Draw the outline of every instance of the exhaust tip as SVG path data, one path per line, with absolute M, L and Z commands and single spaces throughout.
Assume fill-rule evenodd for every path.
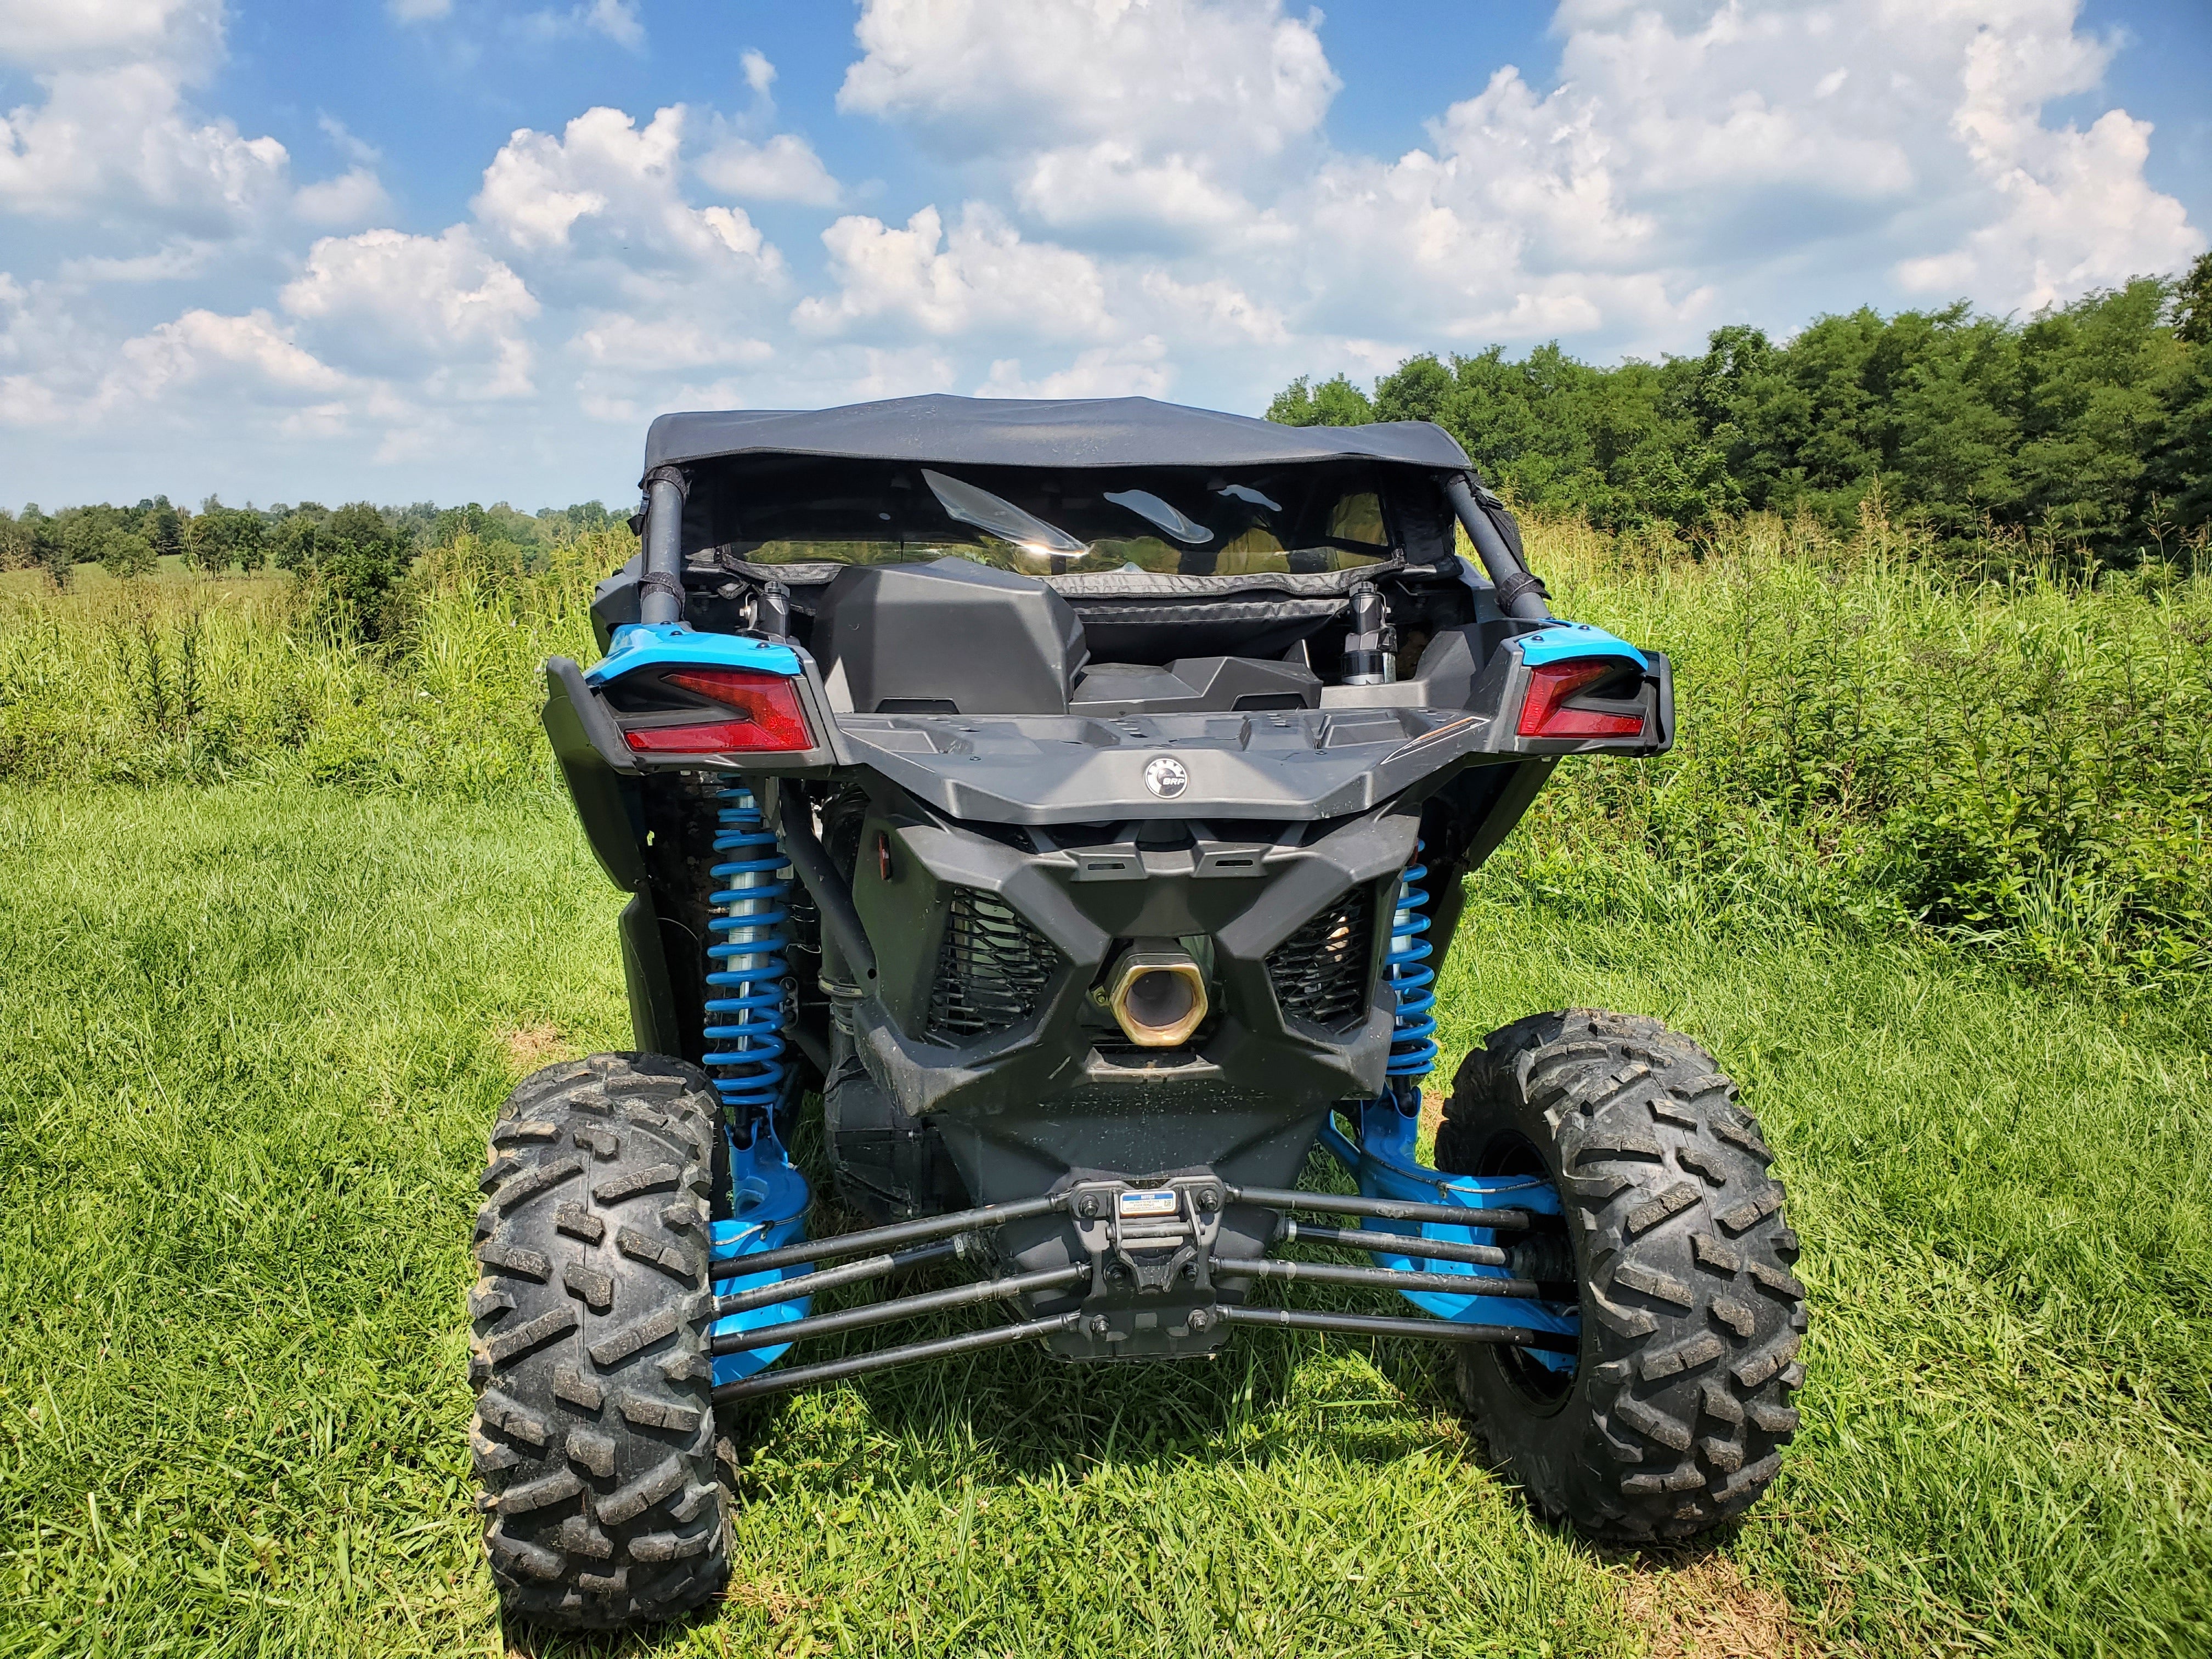
M 1208 1003 L 1204 975 L 1192 957 L 1179 951 L 1136 950 L 1127 954 L 1115 971 L 1109 1006 L 1124 1035 L 1135 1045 L 1150 1048 L 1173 1048 L 1185 1042 L 1206 1017 Z

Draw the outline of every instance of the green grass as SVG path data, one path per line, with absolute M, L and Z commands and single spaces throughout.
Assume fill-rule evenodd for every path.
M 1505 868 L 1480 878 L 1446 988 L 1448 1056 L 1520 1012 L 1582 1001 L 1656 1012 L 1704 1036 L 1733 1068 L 1780 1151 L 1816 1308 L 1802 1437 L 1755 1517 L 1701 1557 L 1608 1557 L 1537 1525 L 1473 1456 L 1429 1352 L 1252 1334 L 1211 1367 L 1062 1371 L 1029 1352 L 890 1376 L 763 1409 L 737 1514 L 737 1579 L 712 1615 L 629 1646 L 636 1654 L 1636 1654 L 1669 1635 L 1664 1607 L 1788 1609 L 1806 1646 L 1881 1653 L 2197 1654 L 2212 1649 L 2212 1136 L 2206 1056 L 2160 1007 L 2038 992 L 1948 956 L 1852 946 L 1684 907 L 1625 921 L 1539 897 Z M 471 1508 L 462 1294 L 484 1129 L 532 1044 L 586 1051 L 628 1042 L 609 891 L 559 809 L 358 797 L 307 787 L 122 790 L 47 787 L 0 795 L 0 1653 L 198 1655 L 505 1652 Z

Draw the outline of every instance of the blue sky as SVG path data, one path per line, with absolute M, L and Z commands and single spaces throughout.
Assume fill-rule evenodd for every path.
M 1560 342 L 1594 360 L 1693 350 L 1723 322 L 1787 331 L 1823 310 L 1947 303 L 2022 312 L 2194 257 L 2212 212 L 2212 15 L 2202 0 L 1571 0 L 1554 4 L 1373 0 L 1326 14 L 1262 0 L 878 0 L 804 6 L 727 0 L 336 0 L 312 6 L 203 0 L 0 0 L 0 503 L 137 498 L 621 501 L 632 492 L 645 422 L 668 407 L 810 405 L 924 391 L 1054 396 L 1139 393 L 1253 411 L 1294 374 L 1375 375 L 1414 351 Z

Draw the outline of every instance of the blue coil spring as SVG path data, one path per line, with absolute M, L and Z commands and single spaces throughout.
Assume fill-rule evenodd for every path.
M 1431 927 L 1431 918 L 1423 913 L 1429 902 L 1425 866 L 1416 861 L 1402 872 L 1392 919 L 1385 970 L 1396 1000 L 1395 1021 L 1386 1073 L 1394 1078 L 1419 1079 L 1434 1068 L 1438 1052 L 1435 1018 L 1434 969 L 1429 963 L 1433 945 L 1423 936 Z M 1416 842 L 1417 858 L 1425 843 Z
M 785 1075 L 783 1030 L 790 881 L 777 875 L 787 865 L 749 787 L 721 790 L 714 852 L 738 857 L 711 866 L 710 875 L 726 884 L 710 894 L 709 903 L 720 913 L 710 918 L 705 1036 L 709 1048 L 702 1062 L 714 1077 L 738 1145 L 750 1146 L 755 1127 L 769 1120 Z

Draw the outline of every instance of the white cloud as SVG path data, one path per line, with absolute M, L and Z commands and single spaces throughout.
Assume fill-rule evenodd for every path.
M 1016 198 L 1024 210 L 1043 223 L 1058 228 L 1081 226 L 1095 228 L 1158 226 L 1182 232 L 1219 230 L 1250 219 L 1253 210 L 1242 196 L 1214 181 L 1203 161 L 1175 152 L 1151 161 L 1127 142 L 1104 138 L 1089 146 L 1070 146 L 1042 152 L 1029 161 L 1016 185 Z
M 340 226 L 362 223 L 386 212 L 391 207 L 390 198 L 374 169 L 357 166 L 341 175 L 300 188 L 293 198 L 293 210 L 302 219 L 317 225 Z
M 21 106 L 0 118 L 0 208 L 58 218 L 125 215 L 137 222 L 212 234 L 237 228 L 276 207 L 287 195 L 289 158 L 283 145 L 273 137 L 246 138 L 228 118 L 198 123 L 183 109 L 179 74 L 167 64 L 148 62 L 94 70 L 62 72 L 46 77 L 48 100 L 42 106 Z
M 1131 396 L 1164 397 L 1176 378 L 1166 343 L 1156 335 L 1115 345 L 1092 348 L 1079 354 L 1066 368 L 1032 379 L 1023 378 L 1019 359 L 994 360 L 985 383 L 975 389 L 978 396 L 1033 398 L 1098 398 Z
M 2145 176 L 2152 127 L 2117 110 L 2106 111 L 2085 131 L 2043 127 L 2038 116 L 2045 100 L 2088 88 L 2102 71 L 2106 52 L 2072 34 L 2072 7 L 2030 2 L 2027 27 L 2007 35 L 1984 30 L 1966 44 L 1960 81 L 1964 94 L 1951 120 L 1992 211 L 1951 251 L 1900 260 L 1896 275 L 1907 289 L 1949 295 L 1964 294 L 2033 309 L 2148 271 L 2178 268 L 2203 245 L 2179 202 L 2152 189 Z
M 839 386 L 841 397 L 854 401 L 872 401 L 945 391 L 954 385 L 957 371 L 951 358 L 934 347 L 921 345 L 899 348 L 864 347 L 853 357 L 831 356 L 823 364 L 830 383 Z
M 218 250 L 215 243 L 180 239 L 166 244 L 149 254 L 124 257 L 84 256 L 63 260 L 58 272 L 64 282 L 74 283 L 130 283 L 179 280 L 198 276 L 210 268 Z
M 583 17 L 584 24 L 631 52 L 641 52 L 645 40 L 645 31 L 635 0 L 592 0 Z
M 591 0 L 565 11 L 543 10 L 526 14 L 512 21 L 507 27 L 526 40 L 551 40 L 576 38 L 587 33 L 599 33 L 633 53 L 641 53 L 645 45 L 645 32 L 636 0 Z
M 909 122 L 963 154 L 1017 150 L 1114 138 L 1146 150 L 1158 140 L 1190 143 L 1211 133 L 1213 143 L 1267 155 L 1317 128 L 1340 83 L 1322 48 L 1316 22 L 1284 18 L 1279 0 L 865 0 L 855 33 L 865 55 L 849 68 L 838 95 L 840 108 Z
M 382 160 L 382 151 L 353 134 L 343 122 L 326 112 L 318 117 L 318 125 L 341 154 L 357 166 L 374 167 Z
M 838 95 L 839 108 L 896 122 L 944 154 L 994 159 L 1010 176 L 1014 200 L 1031 220 L 1060 232 L 1080 232 L 1102 250 L 1202 246 L 1261 218 L 1252 202 L 1310 173 L 1323 152 L 1320 127 L 1340 83 L 1320 43 L 1318 14 L 1287 18 L 1279 0 L 866 0 L 855 33 L 865 54 L 849 68 Z
M 592 319 L 574 336 L 574 347 L 592 363 L 639 374 L 762 363 L 775 356 L 774 348 L 763 340 L 721 332 L 690 319 L 645 319 L 619 313 L 602 313 Z
M 80 364 L 63 364 L 58 374 L 0 377 L 0 423 L 76 429 L 139 409 L 155 407 L 188 388 L 202 397 L 216 389 L 228 392 L 232 409 L 286 409 L 347 389 L 348 378 L 298 346 L 267 311 L 229 317 L 197 307 L 114 348 L 106 371 L 93 377 Z
M 194 309 L 121 347 L 122 355 L 135 372 L 132 378 L 143 396 L 155 397 L 170 385 L 203 380 L 224 370 L 235 371 L 233 378 L 260 384 L 285 394 L 323 395 L 345 388 L 347 377 L 299 347 L 266 311 L 257 310 L 243 316 L 223 316 L 204 309 Z
M 1569 1 L 1559 9 L 1560 85 L 1541 94 L 1510 66 L 1432 125 L 1430 143 L 1390 162 L 1346 155 L 1323 167 L 1302 200 L 1279 199 L 1274 210 L 1302 228 L 1306 290 L 1320 296 L 1293 324 L 1352 333 L 1389 329 L 1412 346 L 1572 336 L 1648 351 L 1684 349 L 1724 302 L 1755 313 L 1809 257 L 1872 299 L 1892 281 L 2001 306 L 2060 301 L 2136 271 L 2175 268 L 2202 242 L 2176 204 L 2143 179 L 2146 133 L 2116 111 L 2083 133 L 2041 125 L 2047 100 L 2094 86 L 2107 49 L 2074 32 L 2078 0 L 1964 0 L 1833 9 L 1757 1 Z
M 802 300 L 793 318 L 806 331 L 836 334 L 863 323 L 890 323 L 940 337 L 992 330 L 1042 337 L 1099 336 L 1111 328 L 1100 270 L 1088 256 L 1050 245 L 1027 243 L 1001 216 L 982 204 L 969 202 L 949 234 L 933 205 L 919 210 L 898 230 L 869 216 L 842 216 L 822 234 L 839 292 L 833 297 Z
M 817 206 L 834 205 L 842 197 L 842 189 L 806 141 L 790 134 L 779 134 L 760 143 L 734 137 L 726 140 L 700 159 L 695 167 L 700 178 L 719 191 L 748 199 L 793 202 Z
M 1144 271 L 1137 286 L 1176 334 L 1217 343 L 1230 340 L 1261 345 L 1281 345 L 1291 337 L 1285 313 L 1274 305 L 1257 301 L 1235 283 L 1219 277 L 1191 283 L 1180 283 L 1165 270 L 1155 269 Z
M 314 243 L 302 274 L 281 291 L 284 308 L 314 330 L 327 355 L 375 374 L 404 376 L 422 371 L 430 391 L 472 398 L 519 398 L 532 392 L 532 348 L 523 326 L 539 313 L 540 304 L 513 270 L 480 247 L 467 228 L 456 226 L 435 239 L 384 228 Z
M 222 0 L 9 0 L 0 7 L 0 55 L 49 69 L 73 64 L 109 63 L 159 57 L 171 61 L 203 58 L 219 46 L 222 33 Z
M 669 407 L 803 405 L 959 388 L 1009 396 L 1154 395 L 1250 409 L 1297 372 L 1382 373 L 1413 350 L 1558 337 L 1585 356 L 1690 349 L 1721 319 L 1792 326 L 1820 305 L 1966 296 L 1984 307 L 2031 307 L 2186 260 L 2203 237 L 2145 175 L 2156 134 L 2136 115 L 2089 102 L 2069 126 L 2052 102 L 2094 96 L 2113 46 L 2081 30 L 2076 0 L 1565 0 L 1542 64 L 1479 66 L 1406 154 L 1374 156 L 1333 147 L 1324 125 L 1337 85 L 1318 15 L 1273 0 L 864 0 L 840 102 L 853 127 L 914 151 L 922 184 L 887 210 L 775 118 L 775 65 L 748 50 L 732 83 L 738 108 L 586 109 L 563 124 L 520 127 L 488 157 L 471 218 L 434 235 L 390 228 L 388 133 L 322 118 L 319 172 L 198 97 L 222 56 L 222 0 L 0 0 L 0 55 L 30 89 L 0 126 L 0 414 L 21 469 L 63 477 L 82 444 L 42 448 L 40 433 L 100 428 L 109 455 L 192 454 L 195 492 L 600 493 L 633 453 L 610 435 Z M 644 45 L 638 0 L 520 0 L 489 27 L 520 33 Z M 740 202 L 821 229 L 824 271 L 800 285 Z M 316 477 L 231 484 L 275 456 L 323 458 Z M 452 16 L 452 0 L 385 0 L 402 24 Z M 368 458 L 404 472 L 346 484 Z M 157 285 L 190 278 L 189 310 Z
M 661 108 L 641 131 L 623 111 L 598 106 L 568 122 L 562 137 L 518 129 L 483 173 L 483 188 L 471 204 L 478 220 L 523 252 L 545 254 L 582 247 L 586 232 L 594 233 L 599 252 L 620 251 L 621 262 L 631 266 L 733 264 L 757 280 L 781 280 L 781 258 L 741 209 L 720 206 L 693 209 L 682 194 L 680 160 L 687 111 L 680 105 Z

